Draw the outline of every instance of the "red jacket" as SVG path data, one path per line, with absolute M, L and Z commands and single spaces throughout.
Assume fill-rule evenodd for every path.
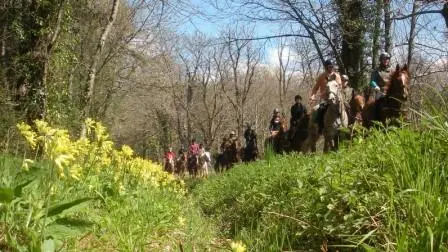
M 176 155 L 175 153 L 171 151 L 171 152 L 169 151 L 165 153 L 165 159 L 168 160 L 172 159 L 174 160 Z
M 191 144 L 189 148 L 189 153 L 192 155 L 199 155 L 199 144 L 195 143 L 196 144 Z

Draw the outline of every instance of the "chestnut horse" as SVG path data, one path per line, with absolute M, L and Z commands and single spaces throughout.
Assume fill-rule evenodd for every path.
M 407 100 L 409 92 L 409 83 L 410 79 L 407 65 L 405 64 L 402 68 L 397 64 L 395 72 L 391 73 L 390 81 L 385 83 L 384 92 L 384 96 L 378 100 L 374 100 L 374 98 L 369 98 L 362 112 L 363 124 L 366 127 L 370 127 L 373 125 L 373 121 L 381 122 L 385 127 L 389 124 L 399 125 L 397 119 L 406 117 L 406 111 L 403 107 L 403 105 Z
M 283 116 L 280 121 L 280 130 L 276 132 L 272 132 L 272 135 L 268 137 L 265 141 L 265 147 L 270 146 L 273 150 L 275 153 L 280 154 L 289 151 L 290 144 L 288 138 L 288 132 L 286 119 Z
M 171 158 L 165 160 L 165 165 L 164 170 L 169 173 L 172 174 L 175 172 L 175 161 L 173 157 L 169 157 Z

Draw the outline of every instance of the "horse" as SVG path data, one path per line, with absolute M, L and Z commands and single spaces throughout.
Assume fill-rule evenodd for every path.
M 246 146 L 243 151 L 243 160 L 244 162 L 248 162 L 255 161 L 256 160 L 258 156 L 257 137 L 257 136 L 254 130 L 250 127 L 248 127 L 245 132 L 244 136 L 246 140 Z
M 175 169 L 175 174 L 177 174 L 179 176 L 183 176 L 185 174 L 187 167 L 187 158 L 185 153 L 182 153 L 179 157 L 176 162 Z
M 302 153 L 308 153 L 309 151 L 316 152 L 316 144 L 321 134 L 324 136 L 324 153 L 337 150 L 338 149 L 339 135 L 339 131 L 340 127 L 348 127 L 348 120 L 342 120 L 345 118 L 341 117 L 345 112 L 345 108 L 344 103 L 340 101 L 341 95 L 341 87 L 336 81 L 333 75 L 333 78 L 328 81 L 326 86 L 327 88 L 328 98 L 325 104 L 326 108 L 320 113 L 323 113 L 323 118 L 319 118 L 316 120 L 312 117 L 316 116 L 317 111 L 315 111 L 311 114 L 307 115 L 309 118 L 308 135 L 302 147 Z M 319 126 L 319 120 L 323 120 L 322 132 L 319 132 L 320 127 Z
M 199 168 L 199 160 L 198 155 L 189 155 L 188 159 L 187 160 L 187 165 L 188 171 L 190 175 L 190 176 L 197 177 Z
M 224 171 L 226 169 L 228 169 L 228 159 L 226 156 L 225 152 L 221 153 L 218 153 L 215 158 L 216 161 L 215 162 L 214 169 L 215 171 L 220 173 Z
M 230 168 L 236 163 L 240 162 L 241 160 L 240 146 L 238 140 L 233 140 L 230 145 L 230 146 L 223 152 L 227 154 L 225 155 L 228 159 L 228 168 Z
M 288 138 L 288 131 L 286 119 L 283 116 L 280 121 L 280 130 L 278 131 L 273 131 L 269 137 L 265 140 L 265 149 L 267 146 L 271 146 L 274 152 L 278 154 L 284 153 L 289 151 L 290 144 Z
M 203 152 L 199 155 L 198 160 L 198 166 L 199 176 L 202 177 L 207 177 L 209 173 L 210 163 L 210 158 L 205 154 L 207 153 Z
M 389 124 L 399 125 L 397 120 L 401 117 L 406 118 L 406 110 L 402 108 L 404 103 L 406 102 L 409 94 L 409 83 L 410 79 L 407 65 L 406 64 L 402 67 L 397 63 L 395 71 L 391 75 L 388 82 L 385 83 L 384 90 L 384 96 L 378 100 L 374 100 L 373 98 L 366 99 L 367 101 L 362 112 L 363 126 L 369 128 L 373 125 L 373 121 L 381 122 L 385 127 Z
M 172 156 L 170 157 L 169 158 L 165 160 L 165 163 L 164 170 L 169 173 L 172 174 L 175 172 L 175 162 L 173 157 Z
M 291 125 L 291 127 L 289 131 L 290 143 L 289 150 L 291 151 L 300 152 L 305 141 L 306 140 L 308 135 L 309 115 L 304 115 L 303 118 L 298 121 L 293 125 Z

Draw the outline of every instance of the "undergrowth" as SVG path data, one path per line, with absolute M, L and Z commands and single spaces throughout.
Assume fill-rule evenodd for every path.
M 448 187 L 447 183 L 448 161 L 448 124 L 444 115 L 430 117 L 427 115 L 419 130 L 407 127 L 401 129 L 393 128 L 370 131 L 368 138 L 357 138 L 351 147 L 326 155 L 299 155 L 279 156 L 250 164 L 237 166 L 227 173 L 210 179 L 196 186 L 192 193 L 199 203 L 205 214 L 218 220 L 222 231 L 229 237 L 244 241 L 250 251 L 344 251 L 348 250 L 383 251 L 448 251 Z

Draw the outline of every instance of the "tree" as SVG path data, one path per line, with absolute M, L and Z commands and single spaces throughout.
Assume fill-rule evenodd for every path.
M 8 85 L 19 104 L 21 110 L 25 113 L 28 123 L 32 123 L 36 119 L 43 119 L 46 113 L 47 93 L 47 81 L 49 70 L 48 64 L 52 54 L 52 50 L 58 39 L 64 15 L 67 0 L 52 0 L 47 2 L 23 0 L 25 1 L 7 1 L 3 3 L 2 10 L 4 14 L 2 22 L 2 46 L 1 44 L 2 65 L 5 70 L 3 78 L 4 85 Z

